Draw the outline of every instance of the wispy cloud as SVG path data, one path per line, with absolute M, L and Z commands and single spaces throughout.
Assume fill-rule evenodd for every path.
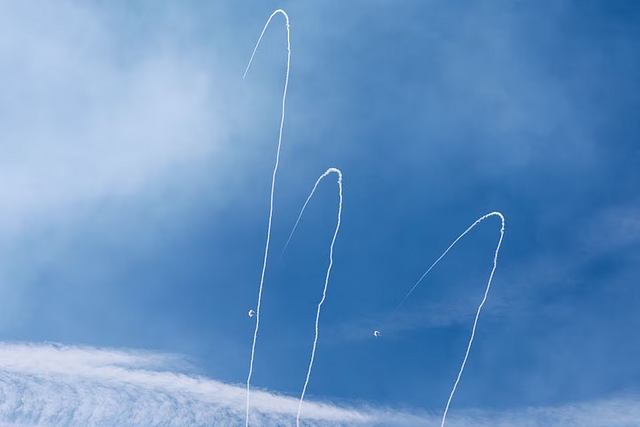
M 245 399 L 245 388 L 180 373 L 184 361 L 176 357 L 141 352 L 52 345 L 4 344 L 0 346 L 0 387 L 4 401 L 0 406 L 3 421 L 23 425 L 64 426 L 131 425 L 147 426 L 152 425 L 238 425 L 244 419 Z M 295 419 L 298 399 L 260 391 L 253 393 L 253 425 L 287 425 Z M 304 408 L 304 417 L 310 425 L 372 424 L 373 416 L 354 409 L 346 409 L 323 403 L 307 403 Z
M 99 12 L 86 5 L 63 1 L 54 6 L 1 3 L 0 8 L 0 75 L 1 111 L 0 126 L 3 142 L 0 152 L 0 179 L 4 184 L 0 207 L 1 232 L 18 231 L 34 217 L 56 219 L 62 209 L 67 217 L 79 203 L 94 202 L 103 198 L 136 195 L 153 184 L 175 174 L 176 169 L 213 152 L 221 146 L 225 127 L 218 106 L 221 94 L 212 77 L 211 64 L 195 57 L 189 50 L 176 48 L 143 34 L 133 43 L 120 34 Z
M 0 426 L 28 426 L 186 426 L 234 426 L 243 423 L 245 388 L 183 373 L 188 364 L 180 357 L 149 352 L 54 345 L 14 343 L 2 343 L 0 347 Z M 531 408 L 510 412 L 467 411 L 452 415 L 448 425 L 462 427 L 505 427 L 509 426 L 528 427 L 580 426 L 585 427 L 634 427 L 640 417 L 640 400 L 634 396 L 551 408 Z M 366 406 L 350 407 L 318 402 L 307 402 L 303 411 L 304 424 L 310 426 L 436 426 L 440 421 L 436 414 L 416 414 Z M 274 426 L 293 425 L 297 408 L 297 398 L 284 396 L 266 391 L 256 391 L 253 398 L 252 426 Z
M 200 43 L 179 47 L 163 39 L 159 31 L 132 33 L 141 29 L 116 19 L 110 5 L 63 0 L 55 5 L 0 2 L 0 135 L 0 180 L 3 184 L 0 202 L 0 292 L 3 310 L 0 319 L 1 326 L 14 325 L 30 315 L 30 306 L 39 296 L 29 293 L 45 259 L 54 259 L 60 267 L 74 257 L 67 254 L 70 236 L 87 220 L 126 227 L 121 221 L 109 221 L 123 212 L 134 222 L 139 220 L 133 234 L 142 240 L 146 237 L 140 223 L 153 224 L 156 214 L 167 217 L 180 210 L 191 195 L 221 188 L 224 169 L 219 154 L 228 139 L 230 109 L 220 108 L 231 90 L 223 72 L 226 61 L 214 52 L 199 56 Z M 210 191 L 198 198 L 203 202 L 225 200 L 225 191 Z M 114 233 L 114 226 L 102 226 L 91 231 L 103 236 L 125 235 L 121 229 Z M 225 159 L 224 166 L 229 167 L 233 160 Z M 129 248 L 137 243 L 130 238 Z M 239 70 L 235 80 L 242 81 Z
M 629 200 L 625 203 L 611 206 L 598 210 L 591 215 L 585 223 L 581 233 L 581 243 L 591 252 L 599 253 L 624 249 L 636 245 L 640 242 L 640 200 Z

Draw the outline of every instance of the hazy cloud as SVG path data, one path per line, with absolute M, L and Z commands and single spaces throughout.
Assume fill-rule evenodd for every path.
M 184 373 L 187 362 L 176 356 L 137 351 L 54 345 L 3 343 L 0 347 L 0 426 L 148 426 L 157 425 L 170 426 L 199 425 L 234 426 L 241 424 L 244 416 L 245 390 L 243 386 L 231 385 Z M 530 408 L 510 412 L 467 411 L 451 416 L 449 425 L 453 427 L 489 426 L 550 427 L 570 426 L 593 427 L 620 427 L 635 426 L 640 416 L 640 401 L 634 396 L 551 408 Z M 439 416 L 434 414 L 415 414 L 365 406 L 349 407 L 319 402 L 309 402 L 304 405 L 304 424 L 311 426 L 380 426 L 439 425 Z M 294 424 L 298 398 L 277 395 L 267 391 L 253 391 L 253 426 L 281 426 Z
M 137 194 L 185 163 L 194 161 L 220 147 L 224 121 L 216 109 L 220 96 L 219 86 L 212 81 L 211 70 L 188 54 L 158 41 L 146 40 L 145 49 L 134 49 L 128 46 L 129 41 L 88 6 L 65 1 L 54 4 L 1 3 L 0 8 L 0 93 L 0 133 L 4 136 L 0 151 L 0 179 L 3 183 L 3 196 L 0 200 L 0 219 L 3 233 L 19 230 L 29 219 L 46 212 L 47 217 L 54 218 L 61 208 L 69 208 L 80 202 L 98 200 L 102 198 Z

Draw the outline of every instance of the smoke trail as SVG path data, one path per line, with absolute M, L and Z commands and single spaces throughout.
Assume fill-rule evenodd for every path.
M 494 274 L 497 267 L 497 261 L 501 245 L 504 237 L 505 219 L 501 213 L 496 211 L 485 215 L 477 220 L 459 237 L 452 244 L 447 250 L 447 251 L 460 239 L 478 224 L 490 216 L 499 216 L 501 220 L 500 236 L 494 255 L 493 265 L 482 301 L 478 307 L 475 317 L 470 338 L 464 358 L 455 382 L 447 402 L 443 415 L 441 423 L 441 427 L 444 427 L 449 409 L 452 400 L 466 365 L 467 361 L 474 338 L 478 321 L 482 308 L 486 301 Z
M 487 214 L 480 218 L 475 222 L 456 239 L 450 245 L 430 267 L 426 271 L 418 280 L 409 291 L 395 309 L 395 311 L 398 311 L 417 287 L 423 280 L 428 274 L 456 244 L 462 238 L 469 232 L 479 223 L 485 219 L 491 216 L 501 216 L 503 224 L 504 227 L 504 218 L 500 212 L 494 212 Z
M 286 251 L 304 213 L 308 204 L 315 192 L 321 180 L 329 174 L 329 173 L 334 172 L 339 175 L 339 186 L 341 186 L 342 175 L 340 170 L 336 168 L 329 168 L 316 182 L 312 190 L 306 200 L 302 208 L 283 248 L 281 252 L 281 256 Z
M 500 248 L 504 237 L 505 219 L 503 215 L 499 212 L 495 211 L 487 214 L 478 219 L 457 238 L 451 244 L 442 254 L 427 270 L 414 285 L 396 308 L 397 311 L 426 276 L 452 248 L 457 242 L 461 239 L 477 225 L 486 219 L 493 216 L 500 216 L 501 222 L 500 237 L 494 255 L 493 267 L 490 274 L 483 298 L 477 309 L 470 338 L 465 355 L 445 408 L 442 418 L 440 427 L 444 427 L 451 402 L 456 391 L 465 367 L 475 335 L 478 321 L 481 311 L 487 299 L 491 284 L 497 265 L 497 260 Z
M 255 353 L 255 349 L 259 328 L 261 301 L 265 274 L 266 270 L 271 234 L 273 212 L 275 183 L 279 162 L 285 116 L 286 97 L 289 79 L 291 54 L 290 39 L 290 27 L 289 18 L 286 12 L 281 9 L 277 9 L 270 16 L 265 25 L 255 46 L 242 79 L 246 77 L 262 38 L 266 30 L 274 16 L 280 13 L 284 16 L 286 22 L 287 40 L 287 62 L 284 87 L 282 99 L 282 107 L 277 150 L 275 163 L 272 176 L 270 196 L 270 207 L 268 221 L 267 235 L 264 253 L 263 262 L 256 309 L 256 322 L 253 339 L 249 371 L 246 384 L 246 413 L 245 426 L 249 427 L 250 395 L 250 383 L 252 375 Z
M 287 247 L 296 229 L 307 206 L 314 194 L 320 182 L 331 173 L 336 173 L 338 177 L 339 200 L 336 226 L 330 246 L 329 259 L 329 264 L 327 269 L 322 297 L 317 307 L 315 326 L 315 333 L 311 356 L 305 381 L 299 402 L 296 420 L 296 426 L 300 427 L 300 417 L 305 394 L 308 386 L 315 356 L 319 334 L 319 321 L 321 308 L 326 298 L 326 294 L 331 270 L 333 263 L 333 258 L 334 246 L 339 230 L 341 222 L 342 204 L 343 200 L 342 187 L 342 174 L 340 170 L 332 167 L 327 170 L 318 178 L 313 187 L 300 212 L 283 250 Z

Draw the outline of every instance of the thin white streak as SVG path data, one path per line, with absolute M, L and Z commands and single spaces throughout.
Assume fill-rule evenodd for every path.
M 456 244 L 462 238 L 469 232 L 480 222 L 490 216 L 497 215 L 504 219 L 499 212 L 493 212 L 483 216 L 476 221 L 466 230 L 452 242 L 449 246 L 436 260 L 417 281 L 408 292 L 399 304 L 396 306 L 395 311 L 398 311 L 403 305 L 409 297 L 428 274 Z
M 491 284 L 497 265 L 497 260 L 500 248 L 504 237 L 505 219 L 503 215 L 499 212 L 495 211 L 487 214 L 478 219 L 453 241 L 449 246 L 426 271 L 413 286 L 405 296 L 398 306 L 396 307 L 396 311 L 400 309 L 404 303 L 426 276 L 440 261 L 456 244 L 460 240 L 477 225 L 489 217 L 496 216 L 500 217 L 501 221 L 500 237 L 494 255 L 493 267 L 490 274 L 483 298 L 477 309 L 472 329 L 471 337 L 470 337 L 463 361 L 445 407 L 441 422 L 441 427 L 444 427 L 449 409 L 453 398 L 456 391 L 468 359 L 471 347 L 474 339 L 478 321 L 481 311 L 487 299 Z
M 279 13 L 283 15 L 286 21 L 287 41 L 287 63 L 284 88 L 282 99 L 282 107 L 277 150 L 275 163 L 272 176 L 270 196 L 270 205 L 267 234 L 260 282 L 256 310 L 256 322 L 253 339 L 249 371 L 246 384 L 246 419 L 245 426 L 249 427 L 250 397 L 250 385 L 253 369 L 256 343 L 259 329 L 261 302 L 265 274 L 266 270 L 271 234 L 273 212 L 275 183 L 279 162 L 285 116 L 286 97 L 289 79 L 291 51 L 290 44 L 290 28 L 289 17 L 283 9 L 278 9 L 271 14 L 264 27 L 256 44 L 244 74 L 243 79 L 248 72 L 253 59 L 262 38 L 273 17 Z
M 441 427 L 444 427 L 449 409 L 452 400 L 466 365 L 467 361 L 474 338 L 479 317 L 482 309 L 487 299 L 493 277 L 496 269 L 499 252 L 504 237 L 505 221 L 504 216 L 499 212 L 492 212 L 485 215 L 472 224 L 447 250 L 447 251 L 461 238 L 478 224 L 488 217 L 495 216 L 499 216 L 501 220 L 500 236 L 494 255 L 493 265 L 482 301 L 478 307 L 474 321 L 471 335 L 464 358 L 453 387 L 448 399 L 443 415 L 441 423 Z
M 315 333 L 311 356 L 305 381 L 299 402 L 296 418 L 296 426 L 300 427 L 300 417 L 304 398 L 309 382 L 315 356 L 319 332 L 319 324 L 321 308 L 325 300 L 331 271 L 333 263 L 334 246 L 339 230 L 341 222 L 342 205 L 343 201 L 342 174 L 340 170 L 336 168 L 329 168 L 316 181 L 310 194 L 305 202 L 291 233 L 287 245 L 290 240 L 310 200 L 314 194 L 321 180 L 331 173 L 335 173 L 339 176 L 337 181 L 339 192 L 339 200 L 336 226 L 330 246 L 329 259 L 329 264 L 327 269 L 322 297 L 317 307 L 315 323 Z

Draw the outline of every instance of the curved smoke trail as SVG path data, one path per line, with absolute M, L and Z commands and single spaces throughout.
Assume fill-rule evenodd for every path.
M 444 427 L 449 409 L 452 400 L 466 365 L 467 361 L 474 338 L 479 317 L 482 309 L 487 299 L 491 284 L 497 265 L 497 260 L 504 235 L 505 219 L 501 213 L 496 211 L 485 215 L 474 222 L 447 250 L 447 251 L 461 238 L 483 220 L 491 216 L 499 216 L 501 220 L 500 236 L 494 255 L 493 265 L 487 284 L 483 298 L 477 309 L 470 338 L 465 355 L 453 387 L 448 399 L 443 415 L 441 423 L 441 427 Z
M 477 309 L 472 329 L 471 335 L 464 358 L 446 405 L 442 418 L 440 427 L 444 427 L 449 409 L 454 395 L 456 391 L 468 359 L 471 347 L 474 339 L 478 321 L 481 311 L 486 301 L 497 265 L 497 259 L 504 235 L 505 223 L 505 217 L 499 212 L 495 211 L 487 214 L 478 219 L 450 244 L 448 248 L 441 255 L 427 270 L 414 285 L 396 308 L 396 312 L 403 304 L 425 277 L 456 244 L 461 239 L 477 225 L 489 217 L 496 216 L 500 217 L 501 221 L 500 237 L 494 255 L 493 267 L 490 274 L 483 298 Z
M 340 170 L 332 167 L 328 169 L 317 179 L 299 214 L 283 250 L 283 254 L 291 239 L 304 213 L 308 204 L 313 196 L 320 182 L 331 173 L 336 173 L 338 177 L 337 181 L 339 192 L 339 200 L 336 226 L 330 246 L 329 259 L 329 263 L 326 274 L 322 297 L 317 307 L 315 323 L 315 333 L 311 356 L 305 381 L 299 402 L 296 419 L 296 426 L 300 427 L 300 417 L 305 394 L 308 386 L 315 356 L 319 334 L 319 323 L 321 308 L 325 300 L 331 271 L 333 263 L 334 246 L 339 230 L 341 222 L 342 204 L 343 200 L 342 185 L 342 174 Z
M 279 163 L 285 115 L 286 98 L 289 79 L 291 51 L 290 42 L 290 27 L 289 18 L 286 12 L 282 9 L 278 9 L 272 13 L 265 25 L 255 46 L 242 79 L 246 77 L 260 43 L 265 32 L 274 16 L 280 13 L 284 16 L 286 22 L 287 40 L 287 63 L 284 87 L 282 99 L 282 107 L 277 150 L 275 163 L 272 176 L 270 196 L 270 206 L 266 241 L 256 309 L 256 322 L 253 339 L 249 371 L 246 384 L 246 413 L 245 426 L 249 427 L 250 395 L 250 382 L 252 377 L 256 343 L 259 329 L 261 301 L 265 274 L 266 270 L 271 234 L 273 211 L 275 182 Z

